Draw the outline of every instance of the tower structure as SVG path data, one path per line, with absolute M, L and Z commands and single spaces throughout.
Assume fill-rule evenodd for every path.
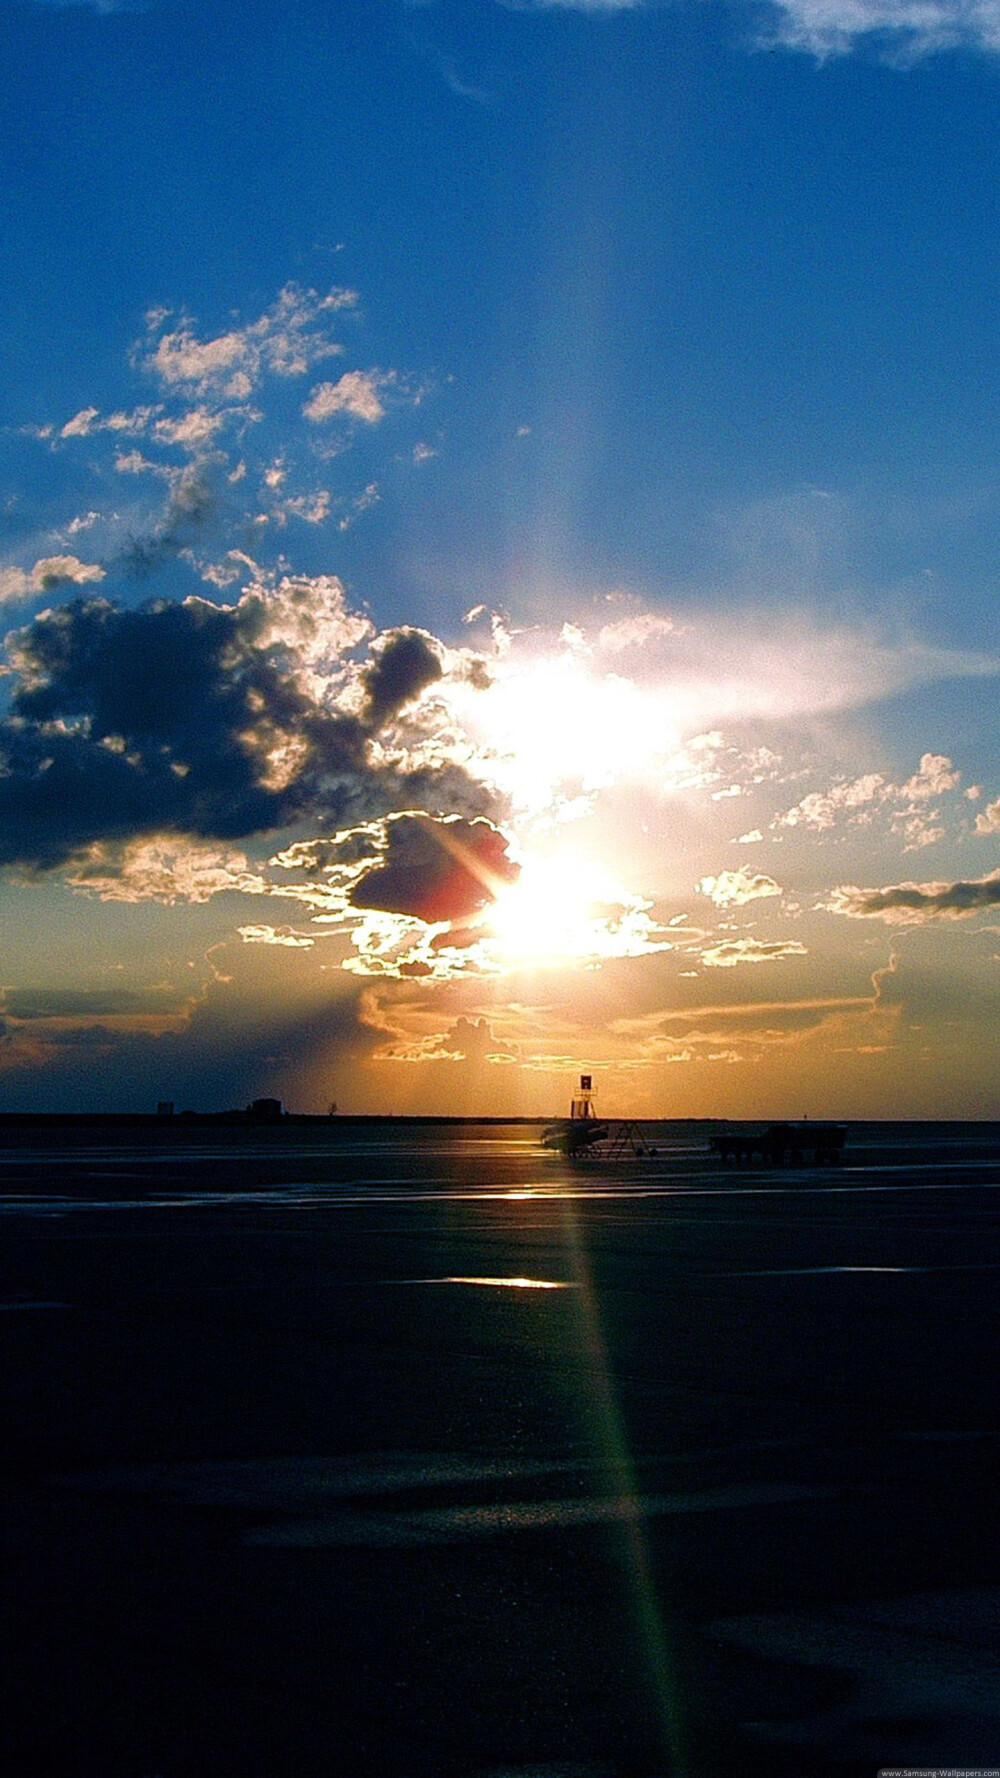
M 579 1097 L 574 1097 L 571 1101 L 571 1120 L 596 1119 L 596 1112 L 593 1101 L 592 1074 L 586 1073 L 580 1075 Z

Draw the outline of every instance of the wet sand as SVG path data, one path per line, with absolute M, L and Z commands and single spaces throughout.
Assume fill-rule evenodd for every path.
M 74 1778 L 189 1778 L 192 1773 L 488 1778 L 825 1777 L 900 1765 L 992 1765 L 1000 1755 L 1000 1543 L 996 1505 L 1000 1138 L 997 1126 L 855 1127 L 843 1168 L 797 1172 L 723 1169 L 688 1131 L 651 1162 L 577 1168 L 538 1152 L 536 1130 L 345 1130 L 333 1141 L 290 1129 L 259 1143 L 200 1131 L 165 1142 L 3 1131 L 0 1147 L 4 1592 L 10 1644 L 3 1670 L 0 1771 Z

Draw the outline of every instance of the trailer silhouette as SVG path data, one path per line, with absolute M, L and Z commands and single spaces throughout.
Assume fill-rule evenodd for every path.
M 774 1167 L 828 1166 L 842 1162 L 847 1129 L 845 1124 L 804 1121 L 793 1123 L 776 1123 L 757 1133 L 727 1132 L 712 1137 L 710 1146 L 724 1162 L 739 1165 L 759 1164 Z

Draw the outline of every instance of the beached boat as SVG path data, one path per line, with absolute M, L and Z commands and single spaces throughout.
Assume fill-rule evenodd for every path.
M 579 1155 L 609 1137 L 609 1127 L 596 1118 L 586 1119 L 566 1119 L 547 1127 L 543 1133 L 542 1142 L 544 1147 L 569 1155 Z

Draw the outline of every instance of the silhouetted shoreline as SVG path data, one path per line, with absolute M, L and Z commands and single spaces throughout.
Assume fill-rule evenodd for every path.
M 558 1110 L 542 1115 L 463 1115 L 428 1113 L 352 1113 L 320 1114 L 284 1112 L 274 1117 L 261 1117 L 250 1112 L 234 1109 L 209 1112 L 186 1110 L 165 1116 L 154 1112 L 0 1111 L 0 1132 L 17 1127 L 77 1130 L 105 1127 L 109 1130 L 181 1132 L 208 1127 L 234 1127 L 257 1133 L 293 1129 L 335 1132 L 346 1127 L 422 1127 L 426 1128 L 515 1127 L 544 1127 L 563 1116 Z M 640 1117 L 629 1120 L 644 1129 L 657 1128 L 681 1135 L 689 1131 L 708 1133 L 718 1130 L 751 1130 L 783 1120 L 778 1114 L 763 1112 L 756 1118 L 704 1117 L 700 1118 Z M 1000 1118 L 915 1119 L 876 1118 L 840 1119 L 850 1130 L 877 1127 L 900 1127 L 908 1130 L 983 1131 L 1000 1127 Z M 829 1121 L 816 1117 L 817 1124 Z
M 192 1126 L 235 1126 L 256 1131 L 291 1128 L 334 1129 L 345 1126 L 389 1124 L 393 1125 L 454 1126 L 546 1125 L 554 1121 L 555 1113 L 544 1116 L 465 1116 L 422 1114 L 318 1114 L 283 1112 L 280 1116 L 261 1118 L 248 1111 L 230 1110 L 203 1112 L 185 1110 L 171 1115 L 141 1112 L 0 1112 L 0 1129 L 16 1125 L 75 1128 L 105 1125 L 110 1128 L 153 1129 L 159 1132 L 176 1127 L 188 1129 Z M 713 1123 L 718 1120 L 690 1120 Z

